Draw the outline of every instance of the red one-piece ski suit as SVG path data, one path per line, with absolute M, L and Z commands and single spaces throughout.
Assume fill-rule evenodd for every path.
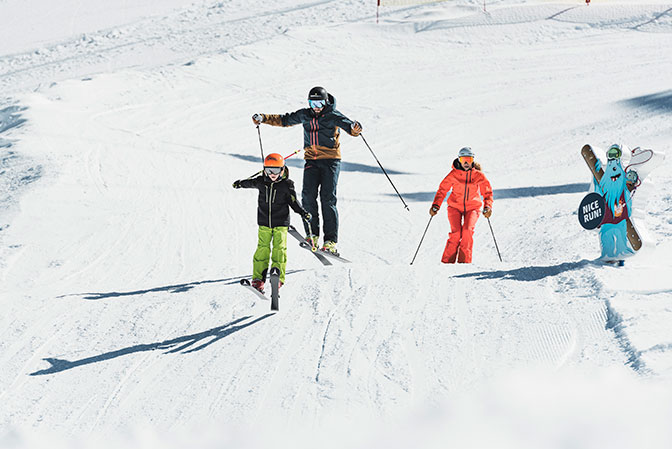
M 449 194 L 447 201 L 448 205 L 448 217 L 451 230 L 441 261 L 445 263 L 472 263 L 473 232 L 482 206 L 481 196 L 483 197 L 484 207 L 492 208 L 493 194 L 491 185 L 476 162 L 471 170 L 465 171 L 457 158 L 453 163 L 453 168 L 441 183 L 433 201 L 433 207 L 439 209 L 447 194 Z

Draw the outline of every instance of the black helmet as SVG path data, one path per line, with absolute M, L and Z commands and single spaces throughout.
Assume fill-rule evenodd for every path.
M 309 91 L 308 100 L 322 100 L 327 101 L 328 99 L 328 95 L 327 91 L 323 87 L 317 86 L 315 87 L 314 87 Z

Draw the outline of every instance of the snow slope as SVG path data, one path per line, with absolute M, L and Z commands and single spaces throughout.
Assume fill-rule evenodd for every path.
M 240 2 L 142 2 L 107 13 L 87 5 L 86 20 L 64 10 L 58 23 L 71 19 L 73 32 L 97 37 L 82 44 L 62 29 L 27 37 L 16 27 L 1 55 L 0 83 L 10 96 L 2 108 L 3 174 L 0 219 L 0 446 L 32 447 L 102 438 L 107 444 L 152 447 L 215 446 L 444 447 L 447 441 L 466 447 L 669 447 L 672 439 L 667 423 L 672 416 L 672 289 L 670 156 L 635 195 L 635 222 L 645 236 L 646 247 L 622 269 L 592 263 L 599 254 L 597 234 L 580 229 L 575 212 L 591 177 L 578 151 L 585 142 L 603 148 L 614 141 L 668 151 L 672 97 L 664 73 L 672 73 L 672 6 L 664 4 L 500 3 L 483 13 L 477 4 L 440 4 L 385 9 L 379 26 L 367 1 L 305 3 L 279 2 L 243 11 Z M 258 135 L 249 117 L 256 112 L 287 112 L 303 107 L 306 90 L 319 83 L 335 94 L 340 111 L 363 123 L 365 136 L 411 208 L 407 213 L 361 139 L 341 137 L 344 159 L 339 187 L 340 251 L 354 263 L 323 268 L 313 256 L 290 242 L 287 279 L 278 314 L 237 284 L 249 272 L 256 239 L 256 192 L 232 190 L 231 182 L 258 171 Z M 408 265 L 428 221 L 427 209 L 458 148 L 469 144 L 496 190 L 492 225 L 504 262 L 499 261 L 487 221 L 479 220 L 472 266 L 444 266 L 438 263 L 448 231 L 445 209 L 433 220 L 414 266 Z M 301 130 L 260 127 L 265 152 L 291 153 L 301 142 Z M 8 0 L 0 5 L 39 27 L 43 18 Z M 289 163 L 291 177 L 300 185 L 302 165 L 297 157 Z M 29 52 L 37 42 L 49 52 Z

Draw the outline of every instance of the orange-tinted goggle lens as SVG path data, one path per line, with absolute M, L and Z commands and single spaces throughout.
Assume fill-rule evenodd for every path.
M 470 156 L 464 156 L 459 158 L 460 163 L 465 163 L 465 162 L 470 164 L 473 163 L 474 158 Z

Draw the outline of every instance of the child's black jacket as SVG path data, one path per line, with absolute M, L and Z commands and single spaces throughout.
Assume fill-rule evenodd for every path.
M 273 183 L 264 173 L 254 178 L 240 181 L 240 188 L 255 188 L 259 190 L 258 201 L 258 212 L 257 221 L 259 226 L 265 226 L 271 228 L 281 226 L 289 226 L 290 222 L 289 211 L 290 206 L 295 212 L 305 216 L 306 212 L 298 202 L 293 181 L 289 179 L 289 170 L 286 166 L 283 176 Z

